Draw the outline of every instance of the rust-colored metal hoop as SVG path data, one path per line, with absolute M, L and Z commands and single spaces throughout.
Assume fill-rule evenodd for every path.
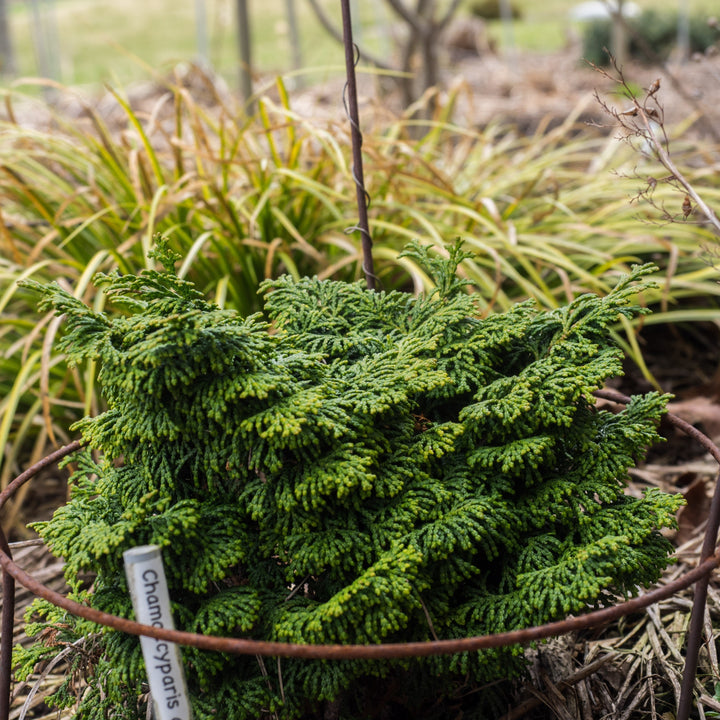
M 73 614 L 129 634 L 142 635 L 208 650 L 239 654 L 316 659 L 384 659 L 448 654 L 527 643 L 607 623 L 660 601 L 697 582 L 687 647 L 685 668 L 677 716 L 678 720 L 687 720 L 692 700 L 692 691 L 702 637 L 702 623 L 710 574 L 720 563 L 720 552 L 714 552 L 720 518 L 720 481 L 716 483 L 699 563 L 695 568 L 667 584 L 614 606 L 534 627 L 490 635 L 445 640 L 373 645 L 304 645 L 210 636 L 181 631 L 157 628 L 99 611 L 71 600 L 43 585 L 14 562 L 4 533 L 0 528 L 0 563 L 3 573 L 3 600 L 0 645 L 0 720 L 7 720 L 9 714 L 12 632 L 14 612 L 14 581 L 18 582 L 33 593 Z M 15 478 L 0 495 L 0 509 L 20 486 L 31 479 L 40 471 L 79 449 L 82 445 L 76 441 L 50 454 Z M 720 465 L 720 449 L 706 436 L 677 416 L 667 414 L 671 422 L 703 445 Z M 625 405 L 631 399 L 613 391 L 597 391 L 596 396 Z

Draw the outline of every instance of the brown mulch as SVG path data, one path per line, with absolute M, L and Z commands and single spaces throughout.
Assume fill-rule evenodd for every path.
M 580 48 L 570 44 L 564 51 L 549 54 L 523 53 L 513 57 L 498 57 L 468 58 L 458 63 L 454 78 L 468 83 L 472 90 L 472 106 L 468 114 L 474 124 L 481 126 L 503 119 L 516 124 L 522 129 L 533 131 L 541 119 L 552 118 L 562 121 L 575 112 L 583 119 L 607 124 L 607 116 L 595 100 L 595 92 L 605 96 L 618 89 L 614 83 L 580 59 Z M 627 64 L 623 69 L 626 79 L 641 88 L 648 88 L 657 78 L 661 80 L 661 100 L 665 110 L 665 122 L 669 126 L 684 122 L 688 117 L 702 113 L 716 133 L 720 133 L 720 55 L 708 55 L 685 61 L 669 61 L 661 66 L 644 63 Z M 711 137 L 701 122 L 696 128 L 699 133 Z

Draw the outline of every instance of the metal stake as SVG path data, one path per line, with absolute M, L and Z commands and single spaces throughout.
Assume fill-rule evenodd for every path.
M 710 574 L 699 579 L 694 588 L 694 596 L 687 642 L 681 689 L 676 720 L 688 720 L 692 704 L 695 679 L 702 640 L 703 625 Z M 711 505 L 699 563 L 712 556 L 716 546 L 718 530 L 720 526 L 720 475 L 716 483 Z M 715 641 L 710 637 L 709 642 Z
M 362 135 L 360 131 L 355 70 L 356 59 L 355 54 L 356 47 L 353 42 L 351 18 L 349 0 L 341 0 L 342 12 L 343 34 L 345 52 L 347 83 L 346 82 L 348 115 L 351 125 L 351 134 L 353 159 L 352 172 L 356 187 L 356 196 L 359 220 L 357 227 L 350 229 L 360 231 L 362 237 L 363 267 L 368 289 L 374 290 L 376 277 L 374 273 L 374 267 L 372 255 L 372 241 L 369 229 L 367 206 L 367 195 L 364 184 L 362 157 Z
M 3 570 L 2 575 L 2 611 L 0 625 L 0 720 L 8 720 L 10 707 L 10 693 L 12 677 L 11 671 L 12 667 L 12 654 L 14 623 L 15 599 L 15 580 L 10 574 Z M 8 557 L 12 557 L 10 548 L 4 535 L 0 530 L 0 546 L 2 550 Z

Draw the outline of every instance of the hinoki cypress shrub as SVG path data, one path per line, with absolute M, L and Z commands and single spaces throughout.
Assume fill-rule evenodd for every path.
M 70 501 L 37 529 L 54 553 L 65 558 L 73 595 L 96 608 L 127 617 L 133 614 L 122 566 L 122 552 L 133 545 L 155 543 L 162 546 L 177 627 L 197 632 L 302 643 L 371 643 L 463 637 L 525 627 L 614 602 L 659 579 L 672 547 L 659 530 L 673 525 L 680 499 L 651 489 L 638 499 L 622 492 L 627 469 L 654 440 L 666 397 L 653 393 L 636 398 L 617 415 L 594 407 L 592 392 L 621 371 L 621 354 L 610 338 L 609 325 L 644 311 L 629 302 L 652 268 L 638 267 L 605 298 L 585 294 L 567 307 L 541 312 L 529 302 L 483 319 L 455 270 L 464 256 L 458 245 L 446 261 L 415 245 L 406 250 L 432 274 L 438 289 L 426 297 L 369 291 L 360 284 L 284 278 L 263 285 L 266 316 L 242 317 L 214 305 L 171 270 L 176 259 L 162 242 L 156 253 L 165 270 L 97 278 L 115 312 L 99 314 L 56 286 L 37 287 L 44 295 L 41 306 L 66 315 L 64 346 L 72 360 L 97 359 L 108 411 L 78 424 L 87 449 L 77 456 Z M 437 700 L 461 688 L 511 676 L 523 668 L 520 648 L 405 661 L 267 661 L 184 649 L 196 719 L 319 718 L 328 704 L 343 718 L 391 717 L 389 707 L 415 717 L 449 717 Z M 71 617 L 40 600 L 30 630 L 44 639 L 15 657 L 21 673 L 70 642 L 78 642 L 71 669 L 88 681 L 75 718 L 145 718 L 147 698 L 139 640 Z M 69 677 L 56 702 L 72 701 L 73 677 Z

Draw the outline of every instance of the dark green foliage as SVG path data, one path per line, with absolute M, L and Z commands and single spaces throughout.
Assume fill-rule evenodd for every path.
M 672 525 L 680 499 L 652 491 L 639 500 L 623 494 L 625 472 L 651 442 L 666 399 L 656 394 L 637 398 L 618 415 L 594 408 L 592 392 L 620 370 L 621 353 L 609 340 L 608 328 L 622 314 L 631 317 L 642 311 L 628 303 L 649 267 L 638 268 L 605 298 L 588 295 L 561 309 L 541 313 L 529 302 L 483 320 L 454 270 L 464 256 L 458 245 L 446 261 L 415 245 L 408 250 L 433 274 L 438 289 L 429 297 L 369 292 L 363 285 L 284 278 L 264 284 L 266 318 L 219 310 L 171 272 L 173 257 L 160 247 L 166 270 L 98 279 L 118 311 L 100 315 L 56 287 L 44 288 L 42 306 L 67 315 L 64 345 L 72 358 L 97 357 L 108 411 L 78 424 L 88 449 L 78 456 L 71 501 L 37 529 L 55 553 L 64 557 L 74 594 L 99 609 L 130 617 L 121 553 L 133 545 L 153 543 L 162 546 L 178 627 L 198 632 L 304 643 L 372 643 L 459 637 L 523 627 L 609 603 L 658 579 L 671 548 L 658 529 Z M 316 717 L 323 702 L 339 702 L 344 717 L 372 717 L 389 712 L 388 697 L 415 717 L 444 717 L 437 704 L 444 697 L 523 669 L 519 647 L 453 656 L 393 662 L 264 660 L 184 650 L 196 719 L 252 720 L 273 713 L 282 718 Z M 137 639 L 68 619 L 41 602 L 35 609 L 45 625 L 63 624 L 65 635 L 99 633 L 94 672 L 76 718 L 144 717 L 142 660 Z M 48 648 L 39 647 L 17 654 L 26 671 Z M 479 716 L 483 695 L 472 692 L 468 716 Z M 86 570 L 97 574 L 90 592 L 75 579 Z
M 501 3 L 496 0 L 474 0 L 469 7 L 470 13 L 475 16 L 490 20 L 496 20 L 501 18 Z M 522 11 L 515 2 L 509 2 L 511 18 L 516 19 L 521 19 L 523 15 Z
M 632 30 L 629 39 L 629 48 L 630 56 L 642 61 L 652 61 L 657 58 L 648 57 L 643 46 L 651 48 L 656 57 L 667 58 L 677 43 L 678 33 L 678 13 L 668 12 L 661 12 L 651 9 L 646 9 L 638 17 L 627 20 Z M 606 49 L 611 47 L 612 23 L 608 20 L 599 20 L 588 23 L 583 32 L 583 58 L 599 66 L 609 65 L 609 57 Z M 704 15 L 692 15 L 689 19 L 689 49 L 691 53 L 703 52 L 717 42 L 720 38 L 717 29 L 711 26 Z

